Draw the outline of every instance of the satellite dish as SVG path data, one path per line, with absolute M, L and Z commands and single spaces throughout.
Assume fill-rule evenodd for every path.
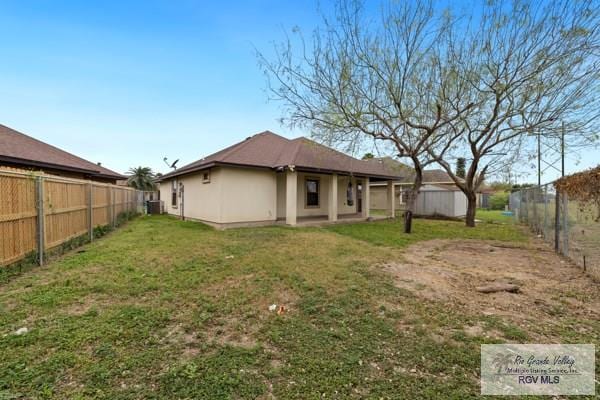
M 176 165 L 179 160 L 180 159 L 175 160 L 173 163 L 169 164 L 168 159 L 167 157 L 164 157 L 163 160 L 167 166 L 173 169 L 176 169 Z

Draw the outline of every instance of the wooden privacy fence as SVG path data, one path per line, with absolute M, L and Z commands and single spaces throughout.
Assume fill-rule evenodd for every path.
M 42 174 L 0 169 L 0 266 L 16 262 L 35 253 L 38 263 L 43 264 L 45 252 L 75 238 L 87 235 L 87 240 L 94 240 L 94 228 L 108 226 L 115 227 L 123 216 L 142 211 L 143 201 L 143 192 L 131 188 L 89 181 L 77 180 Z

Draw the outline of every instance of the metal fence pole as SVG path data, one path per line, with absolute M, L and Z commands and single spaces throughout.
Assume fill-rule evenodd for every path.
M 568 227 L 568 198 L 567 193 L 563 194 L 563 254 L 567 257 L 569 252 Z
M 544 199 L 544 221 L 543 236 L 546 240 L 547 236 L 548 222 L 548 185 L 544 185 L 544 189 L 543 193 Z
M 94 237 L 93 232 L 93 183 L 90 182 L 88 185 L 88 225 L 89 241 L 93 241 Z
M 537 203 L 537 196 L 538 190 L 541 186 L 537 186 L 537 187 L 530 189 L 533 199 L 532 198 L 533 210 L 533 228 L 535 232 L 535 233 L 539 235 L 540 231 L 540 224 L 538 223 L 539 219 L 538 220 Z
M 555 247 L 555 251 L 559 253 L 560 231 L 560 200 L 561 202 L 560 193 L 556 188 L 555 195 Z
M 38 176 L 36 180 L 37 206 L 37 240 L 38 262 L 41 267 L 44 263 L 45 234 L 45 230 L 44 221 L 45 218 L 44 213 L 44 184 L 43 177 Z

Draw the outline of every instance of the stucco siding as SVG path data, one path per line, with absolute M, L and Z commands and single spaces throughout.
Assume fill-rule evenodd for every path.
M 185 218 L 190 218 L 218 223 L 221 222 L 221 190 L 223 170 L 220 168 L 214 168 L 209 171 L 210 175 L 210 182 L 204 182 L 203 177 L 203 172 L 200 172 L 182 176 L 176 178 L 178 186 L 181 182 L 184 187 L 184 199 L 183 209 Z M 178 194 L 177 201 L 177 207 L 173 206 L 171 200 L 172 180 L 168 180 L 160 184 L 161 199 L 164 201 L 165 212 L 175 215 L 181 216 L 181 198 Z
M 277 197 L 277 219 L 285 219 L 286 213 L 286 173 L 276 173 Z
M 387 186 L 370 186 L 370 208 L 376 210 L 387 210 Z M 401 201 L 401 188 L 398 184 L 395 187 L 395 208 L 398 210 L 403 209 L 405 205 Z
M 221 168 L 221 218 L 219 222 L 223 223 L 269 221 L 275 221 L 277 214 L 277 192 L 276 173 L 269 170 L 238 168 Z
M 348 214 L 352 214 L 357 212 L 357 187 L 356 178 L 348 176 L 338 176 L 338 214 L 341 215 Z M 352 205 L 348 205 L 347 198 L 348 182 L 352 182 Z
M 298 178 L 297 203 L 297 217 L 316 216 L 323 216 L 328 215 L 328 200 L 329 192 L 330 176 L 327 175 L 298 172 Z M 315 178 L 319 180 L 319 207 L 306 207 L 306 178 Z

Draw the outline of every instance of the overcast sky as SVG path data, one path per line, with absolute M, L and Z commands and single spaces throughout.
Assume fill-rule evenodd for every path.
M 267 102 L 264 78 L 257 64 L 254 47 L 268 53 L 272 42 L 281 40 L 285 31 L 296 25 L 308 31 L 319 22 L 316 2 L 312 0 L 200 1 L 151 0 L 139 1 L 4 1 L 0 3 L 0 39 L 3 57 L 0 66 L 0 123 L 122 173 L 135 165 L 151 166 L 155 171 L 167 172 L 162 157 L 181 160 L 180 165 L 191 162 L 255 133 L 270 130 L 288 137 L 309 136 L 311 132 L 293 132 L 277 123 L 282 111 L 277 103 Z M 597 151 L 587 151 L 581 154 L 581 163 L 577 166 L 572 155 L 568 158 L 567 171 L 572 172 L 600 163 Z M 549 181 L 555 176 L 547 173 L 542 180 Z M 536 181 L 533 175 L 522 180 Z

